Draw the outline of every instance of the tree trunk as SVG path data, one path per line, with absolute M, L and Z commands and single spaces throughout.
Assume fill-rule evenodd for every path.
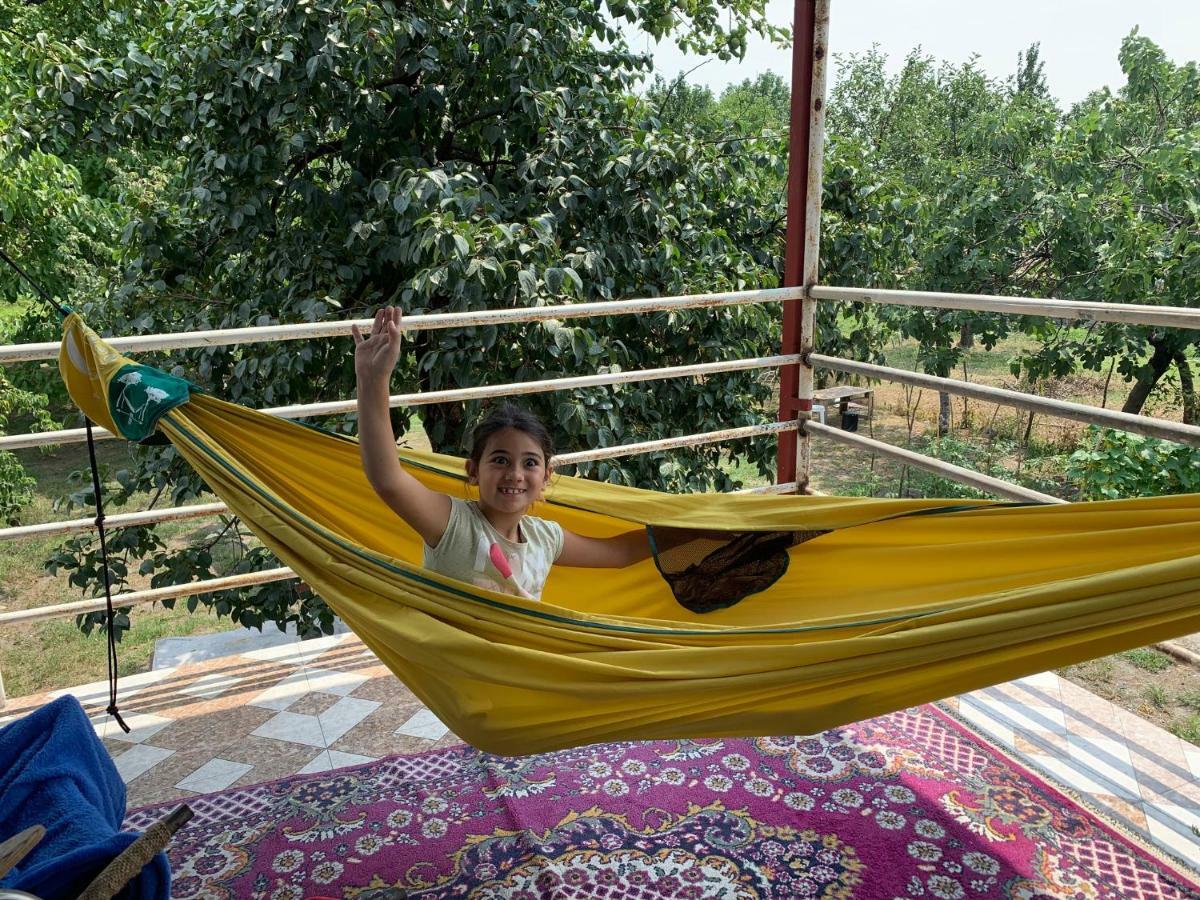
M 939 393 L 938 435 L 943 436 L 949 432 L 952 422 L 952 412 L 950 396 L 946 393 Z M 974 336 L 970 324 L 961 324 L 960 329 L 958 347 L 962 349 L 970 349 L 974 344 Z M 963 396 L 963 415 L 959 428 L 968 429 L 968 398 Z M 962 358 L 963 374 L 963 381 L 969 381 L 965 353 Z M 950 378 L 953 374 L 952 370 L 939 374 Z
M 459 456 L 466 456 L 468 451 L 467 440 L 468 436 L 464 433 L 464 412 L 462 403 L 426 404 L 421 409 L 422 420 L 432 448 L 436 452 Z
M 1155 386 L 1168 369 L 1173 361 L 1173 353 L 1165 339 L 1151 337 L 1150 342 L 1155 349 L 1145 369 L 1140 373 L 1122 408 L 1122 412 L 1133 414 L 1140 414 L 1147 399 Z
M 1179 373 L 1183 407 L 1182 416 L 1183 423 L 1193 425 L 1197 423 L 1197 412 L 1193 376 L 1185 352 L 1180 350 L 1175 356 L 1174 360 L 1176 368 Z
M 419 406 L 419 415 L 433 451 L 458 456 L 466 456 L 468 449 L 468 435 L 464 433 L 465 415 L 464 403 L 459 402 L 445 403 Z M 427 392 L 448 386 L 443 384 L 433 385 L 431 381 L 432 371 L 421 371 L 420 362 L 439 342 L 438 331 L 422 330 L 413 335 L 408 350 L 413 353 L 418 363 L 417 383 L 421 392 Z M 436 304 L 431 308 L 440 311 L 446 304 Z

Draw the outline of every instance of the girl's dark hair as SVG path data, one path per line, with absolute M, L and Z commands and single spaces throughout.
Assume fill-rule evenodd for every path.
M 548 466 L 554 453 L 553 441 L 547 428 L 535 414 L 513 404 L 504 404 L 490 412 L 473 430 L 469 458 L 476 466 L 480 464 L 485 447 L 492 436 L 503 429 L 512 428 L 526 433 L 538 443 L 545 457 L 544 464 Z

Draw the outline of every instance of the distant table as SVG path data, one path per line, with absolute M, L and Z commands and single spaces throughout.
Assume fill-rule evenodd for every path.
M 852 400 L 864 400 L 867 408 L 867 415 L 870 420 L 873 416 L 873 388 L 847 385 L 840 385 L 832 387 L 816 390 L 813 396 L 814 401 L 819 402 L 827 408 L 835 404 L 838 408 L 839 416 L 844 414 Z

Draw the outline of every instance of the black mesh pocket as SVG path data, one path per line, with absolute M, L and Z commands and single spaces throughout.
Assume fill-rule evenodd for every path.
M 749 596 L 767 589 L 787 571 L 789 561 L 788 550 L 793 546 L 820 536 L 825 531 L 781 532 L 697 532 L 695 539 L 680 538 L 680 532 L 670 529 L 676 544 L 669 549 L 657 549 L 656 560 L 660 571 L 680 604 L 694 613 L 705 613 L 732 606 Z

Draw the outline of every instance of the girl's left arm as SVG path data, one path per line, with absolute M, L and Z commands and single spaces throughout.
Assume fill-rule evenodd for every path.
M 648 558 L 651 552 L 648 533 L 644 528 L 608 538 L 595 538 L 582 536 L 564 529 L 562 549 L 555 564 L 576 567 L 620 568 Z

